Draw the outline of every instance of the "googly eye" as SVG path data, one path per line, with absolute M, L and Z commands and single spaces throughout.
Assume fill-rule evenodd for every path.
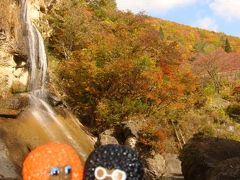
M 127 176 L 125 172 L 121 170 L 117 169 L 113 171 L 111 177 L 112 175 L 112 180 L 126 180 L 127 178 Z
M 97 167 L 95 170 L 94 174 L 96 179 L 97 180 L 104 180 L 108 175 L 106 169 L 102 167 Z
M 50 175 L 52 176 L 56 176 L 59 175 L 60 171 L 61 170 L 57 167 L 52 167 L 50 171 Z
M 69 165 L 66 165 L 64 168 L 64 173 L 67 175 L 71 173 L 72 169 L 73 168 Z

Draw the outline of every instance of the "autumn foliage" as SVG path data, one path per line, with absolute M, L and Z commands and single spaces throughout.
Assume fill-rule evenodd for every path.
M 50 57 L 57 59 L 58 75 L 59 82 L 62 89 L 68 96 L 66 100 L 80 118 L 89 124 L 96 124 L 101 123 L 110 126 L 126 118 L 130 115 L 138 113 L 151 114 L 169 109 L 180 109 L 185 107 L 189 104 L 188 98 L 196 88 L 195 79 L 188 64 L 187 55 L 181 45 L 176 41 L 163 38 L 160 31 L 153 26 L 148 22 L 146 17 L 142 14 L 135 15 L 130 12 L 125 13 L 116 10 L 114 3 L 105 3 L 103 1 L 88 1 L 84 2 L 64 1 L 64 4 L 54 11 L 49 18 L 53 29 L 53 33 L 49 42 Z

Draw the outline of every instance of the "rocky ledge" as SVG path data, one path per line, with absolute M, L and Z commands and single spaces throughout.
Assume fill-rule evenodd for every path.
M 13 96 L 9 98 L 1 99 L 0 100 L 0 117 L 11 118 L 16 118 L 29 103 L 29 98 L 28 94 L 18 94 L 20 95 Z

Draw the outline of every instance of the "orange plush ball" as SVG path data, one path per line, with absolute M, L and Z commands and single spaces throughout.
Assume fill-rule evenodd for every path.
M 50 143 L 41 146 L 31 151 L 25 160 L 23 164 L 23 168 L 22 172 L 23 178 L 25 180 L 47 180 L 52 176 L 53 178 L 58 176 L 66 178 L 67 177 L 72 180 L 82 180 L 83 178 L 83 166 L 79 157 L 75 150 L 70 146 L 66 144 L 54 143 Z M 56 171 L 56 169 L 58 170 L 60 171 Z

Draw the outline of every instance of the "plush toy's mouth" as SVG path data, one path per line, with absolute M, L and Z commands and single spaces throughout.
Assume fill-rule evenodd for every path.
M 121 170 L 117 169 L 113 170 L 109 170 L 102 167 L 97 167 L 94 172 L 94 173 L 96 180 L 126 180 L 127 176 L 125 172 Z

